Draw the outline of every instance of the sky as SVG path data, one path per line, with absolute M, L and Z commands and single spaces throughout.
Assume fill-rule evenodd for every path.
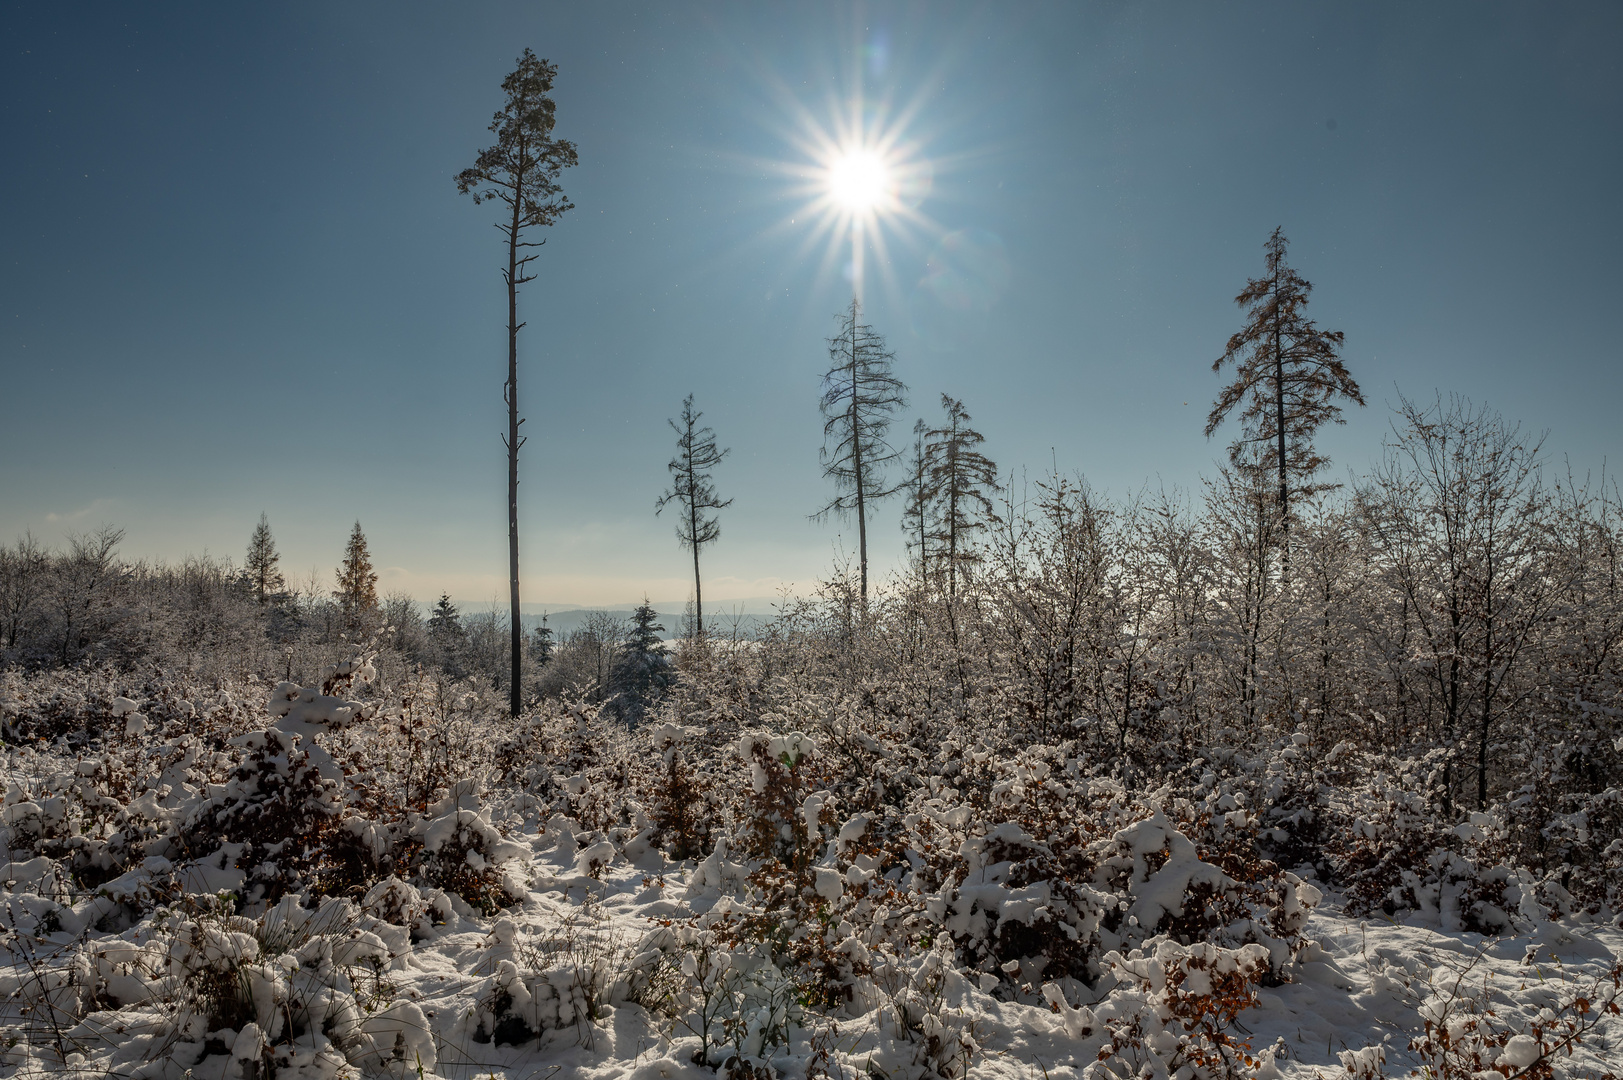
M 353 522 L 362 522 L 385 590 L 477 606 L 506 596 L 504 252 L 491 209 L 458 194 L 452 178 L 487 144 L 501 80 L 526 46 L 556 64 L 557 135 L 577 144 L 580 164 L 562 177 L 574 207 L 551 229 L 521 299 L 520 404 L 527 421 L 520 496 L 525 605 L 614 605 L 687 596 L 692 563 L 655 507 L 675 444 L 667 424 L 689 392 L 729 453 L 714 478 L 729 507 L 704 562 L 707 603 L 808 591 L 856 546 L 854 524 L 808 520 L 832 493 L 820 473 L 818 391 L 836 315 L 853 295 L 851 237 L 818 213 L 821 144 L 854 126 L 889 139 L 912 176 L 904 211 L 884 216 L 861 243 L 864 320 L 887 338 L 910 398 L 893 431 L 903 442 L 917 416 L 936 421 L 942 392 L 961 400 L 1005 475 L 1080 474 L 1108 496 L 1198 487 L 1215 472 L 1230 432 L 1201 433 L 1220 380 L 1210 367 L 1242 320 L 1233 301 L 1281 226 L 1321 326 L 1345 332 L 1344 360 L 1370 403 L 1319 438 L 1339 479 L 1376 461 L 1398 397 L 1462 393 L 1547 436 L 1546 457 L 1583 473 L 1620 458 L 1623 108 L 1623 5 L 1443 4 L 631 4 L 8 4 L 0 24 L 0 544 L 29 532 L 48 546 L 107 523 L 124 529 L 127 558 L 240 557 L 261 512 L 268 515 L 289 576 L 330 580 Z M 869 535 L 876 574 L 903 561 L 898 503 L 879 506 Z

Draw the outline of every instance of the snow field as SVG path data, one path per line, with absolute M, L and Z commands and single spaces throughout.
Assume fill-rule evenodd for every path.
M 1002 753 L 953 733 L 929 737 L 882 722 L 805 733 L 780 714 L 776 730 L 663 723 L 628 732 L 586 705 L 553 708 L 514 727 L 451 708 L 432 718 L 402 703 L 359 699 L 365 662 L 332 667 L 322 686 L 178 687 L 168 701 L 110 694 L 104 712 L 122 723 L 95 741 L 13 739 L 4 747 L 2 825 L 9 854 L 1 901 L 0 1076 L 241 1077 L 1036 1077 L 1399 1076 L 1603 1076 L 1623 1055 L 1616 1005 L 1623 939 L 1612 912 L 1527 869 L 1490 860 L 1504 828 L 1493 814 L 1469 815 L 1452 830 L 1433 822 L 1420 774 L 1290 736 L 1260 761 L 1198 761 L 1183 779 L 1145 791 L 1098 773 L 1067 743 Z M 1333 820 L 1325 858 L 1287 871 L 1271 857 Z M 44 687 L 10 682 L 1 705 L 14 736 Z M 1361 783 L 1322 785 L 1327 770 L 1358 771 Z

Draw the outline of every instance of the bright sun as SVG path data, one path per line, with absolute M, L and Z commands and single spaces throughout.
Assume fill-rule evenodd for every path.
M 876 153 L 864 150 L 846 152 L 833 161 L 829 168 L 828 180 L 830 193 L 836 202 L 852 211 L 872 210 L 885 199 L 888 193 L 889 177 L 886 165 Z

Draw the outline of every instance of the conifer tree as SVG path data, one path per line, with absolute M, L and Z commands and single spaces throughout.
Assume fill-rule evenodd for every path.
M 356 520 L 346 547 L 345 555 L 337 576 L 337 588 L 333 594 L 343 613 L 346 625 L 352 628 L 359 626 L 379 608 L 376 587 L 378 576 L 373 569 L 366 539 L 360 525 Z
M 468 639 L 467 629 L 462 622 L 458 608 L 451 600 L 448 593 L 443 593 L 432 610 L 427 623 L 427 635 L 438 654 L 438 660 L 442 670 L 453 677 L 460 677 L 465 674 L 464 659 L 467 653 Z
M 671 684 L 669 661 L 663 641 L 659 635 L 666 627 L 656 622 L 658 616 L 645 595 L 642 604 L 633 610 L 627 634 L 620 647 L 609 679 L 616 693 L 615 707 L 622 719 L 633 725 L 640 722 L 649 707 Z
M 432 611 L 427 624 L 427 631 L 430 638 L 442 647 L 462 642 L 465 637 L 465 630 L 461 622 L 459 610 L 447 594 L 443 592 Z
M 1325 487 L 1312 484 L 1312 477 L 1329 463 L 1312 446 L 1313 435 L 1326 422 L 1343 423 L 1337 397 L 1365 405 L 1361 391 L 1339 358 L 1344 334 L 1320 329 L 1304 313 L 1313 287 L 1286 263 L 1287 239 L 1277 227 L 1265 245 L 1266 274 L 1250 281 L 1235 301 L 1247 314 L 1246 325 L 1229 339 L 1225 352 L 1212 366 L 1215 373 L 1231 362 L 1235 367 L 1233 382 L 1223 388 L 1208 417 L 1205 432 L 1208 439 L 1235 408 L 1241 407 L 1242 432 L 1228 450 L 1236 469 L 1260 468 L 1277 474 L 1277 497 L 1282 530 L 1288 530 L 1291 496 L 1306 496 Z
M 680 512 L 675 530 L 681 546 L 692 550 L 695 581 L 695 637 L 704 637 L 699 554 L 701 548 L 719 538 L 719 522 L 714 516 L 706 517 L 706 512 L 731 506 L 732 499 L 720 500 L 711 477 L 711 470 L 731 451 L 717 448 L 715 434 L 711 428 L 697 426 L 702 413 L 693 410 L 693 394 L 684 399 L 681 420 L 668 421 L 678 436 L 676 456 L 667 465 L 673 477 L 671 489 L 660 496 L 655 506 L 657 516 L 671 500 L 678 502 Z
M 548 622 L 547 614 L 543 613 L 540 624 L 534 629 L 532 649 L 538 666 L 544 666 L 551 661 L 555 649 L 554 632 Z
M 517 339 L 522 326 L 517 317 L 518 286 L 535 279 L 528 269 L 536 254 L 520 252 L 545 243 L 525 239 L 529 228 L 549 226 L 574 205 L 563 196 L 558 180 L 562 170 L 578 163 L 574 144 L 552 137 L 556 105 L 549 95 L 557 68 L 526 47 L 514 71 L 501 83 L 505 101 L 488 128 L 498 137 L 495 144 L 479 153 L 475 165 L 455 177 L 459 193 L 470 194 L 476 204 L 494 199 L 507 207 L 498 226 L 507 244 L 507 264 L 503 271 L 508 303 L 508 369 L 503 396 L 508 408 L 508 429 L 503 438 L 508 460 L 510 595 L 510 714 L 516 718 L 521 708 L 522 627 L 520 617 L 519 550 L 517 502 L 519 450 L 525 440 L 520 436 L 517 397 Z
M 263 513 L 252 535 L 245 559 L 245 574 L 257 603 L 264 606 L 273 597 L 285 591 L 285 579 L 279 568 L 279 557 L 266 514 Z
M 900 455 L 885 439 L 894 411 L 905 406 L 906 386 L 893 374 L 894 353 L 887 348 L 884 339 L 871 326 L 861 322 L 859 304 L 853 299 L 849 313 L 841 313 L 838 333 L 828 341 L 830 366 L 824 377 L 820 404 L 825 420 L 825 441 L 820 458 L 824 475 L 834 480 L 837 496 L 811 517 L 819 521 L 831 514 L 854 514 L 858 525 L 860 594 L 865 605 L 868 591 L 868 565 L 866 523 L 869 504 L 892 494 L 896 489 L 885 487 L 884 467 Z
M 943 393 L 941 403 L 947 417 L 943 426 L 924 432 L 924 454 L 929 491 L 934 503 L 934 526 L 929 538 L 935 542 L 938 557 L 947 572 L 949 598 L 955 599 L 959 568 L 979 560 L 973 545 L 974 534 L 984 528 L 987 521 L 995 517 L 990 496 L 1000 490 L 996 465 L 977 448 L 984 443 L 984 436 L 969 426 L 970 417 L 961 402 Z

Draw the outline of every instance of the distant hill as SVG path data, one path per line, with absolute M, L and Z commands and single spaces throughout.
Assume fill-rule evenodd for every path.
M 572 632 L 583 627 L 594 611 L 604 611 L 623 622 L 629 618 L 632 607 L 599 609 L 573 608 L 546 612 L 547 624 L 554 630 L 555 640 L 562 641 Z M 685 606 L 667 606 L 655 608 L 659 615 L 659 624 L 666 628 L 660 636 L 667 640 L 682 636 Z M 712 611 L 706 606 L 706 630 L 712 634 L 732 635 L 735 617 L 733 612 Z M 745 637 L 752 638 L 758 636 L 761 629 L 771 618 L 770 614 L 737 614 L 738 633 Z M 532 614 L 527 612 L 521 615 L 521 621 L 527 630 L 540 625 L 543 615 L 539 612 Z
M 731 635 L 735 625 L 742 636 L 754 638 L 777 613 L 781 597 L 771 596 L 705 603 L 706 630 L 714 634 Z M 521 623 L 528 630 L 540 625 L 543 615 L 559 641 L 583 627 L 593 612 L 605 612 L 622 621 L 628 620 L 637 603 L 588 607 L 572 604 L 549 604 L 542 602 L 521 603 Z M 668 640 L 681 636 L 687 604 L 685 600 L 653 602 L 660 624 L 666 628 L 660 637 Z M 467 614 L 491 610 L 491 605 L 468 605 L 463 611 Z M 506 616 L 506 605 L 497 605 L 499 615 Z

